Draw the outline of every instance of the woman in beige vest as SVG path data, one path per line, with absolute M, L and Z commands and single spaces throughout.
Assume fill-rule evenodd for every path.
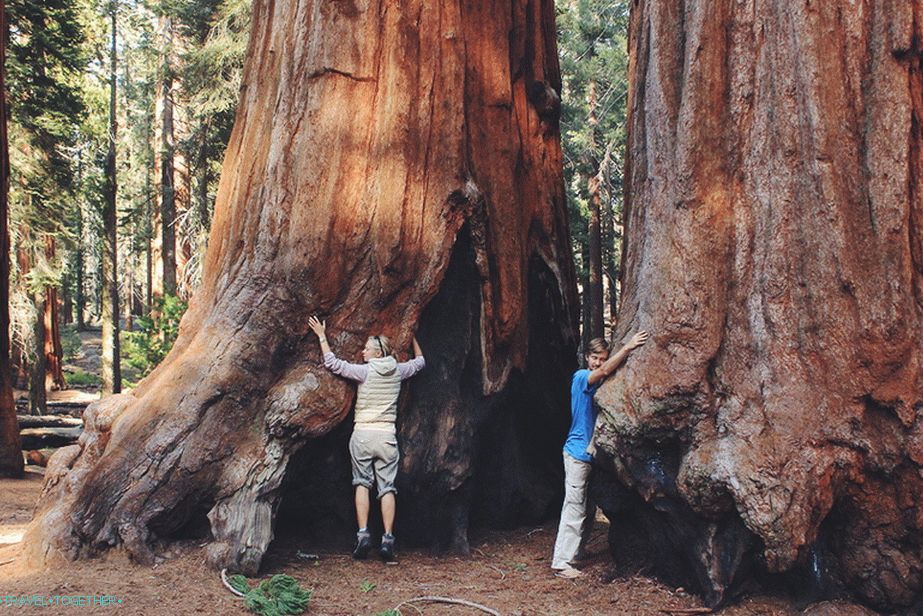
M 395 423 L 401 382 L 413 376 L 426 366 L 422 351 L 417 340 L 413 338 L 414 359 L 399 363 L 392 354 L 389 339 L 380 335 L 369 337 L 363 350 L 363 364 L 352 364 L 336 357 L 330 348 L 325 335 L 325 323 L 313 316 L 309 320 L 309 325 L 319 339 L 325 366 L 334 373 L 358 383 L 354 429 L 349 446 L 351 459 L 357 521 L 359 528 L 353 558 L 365 559 L 371 549 L 371 538 L 367 527 L 369 512 L 369 494 L 374 480 L 381 506 L 384 530 L 380 551 L 382 558 L 387 561 L 394 560 L 394 540 L 393 529 L 396 507 L 394 483 L 399 461 Z

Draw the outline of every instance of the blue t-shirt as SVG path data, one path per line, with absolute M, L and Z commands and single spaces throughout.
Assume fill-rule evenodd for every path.
M 572 421 L 568 436 L 563 450 L 576 459 L 588 463 L 592 462 L 592 457 L 586 451 L 593 433 L 596 417 L 596 410 L 593 403 L 593 397 L 598 385 L 590 386 L 588 380 L 591 371 L 586 368 L 576 371 L 572 379 L 571 394 L 571 403 Z

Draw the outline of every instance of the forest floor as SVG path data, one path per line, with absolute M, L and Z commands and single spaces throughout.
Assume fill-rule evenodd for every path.
M 339 537 L 320 547 L 292 529 L 282 529 L 268 551 L 259 580 L 284 572 L 313 592 L 307 614 L 334 616 L 373 616 L 419 596 L 440 596 L 476 602 L 507 616 L 586 615 L 678 616 L 705 612 L 700 598 L 645 575 L 636 568 L 617 569 L 608 553 L 606 520 L 599 516 L 589 547 L 589 557 L 581 566 L 586 575 L 574 581 L 555 578 L 548 566 L 556 529 L 555 520 L 533 528 L 472 533 L 472 554 L 467 557 L 436 555 L 424 550 L 401 550 L 398 542 L 398 564 L 386 565 L 372 555 L 368 561 L 356 562 L 349 555 L 351 537 Z M 152 567 L 133 564 L 121 550 L 114 550 L 98 558 L 43 569 L 21 557 L 21 537 L 32 517 L 41 488 L 44 468 L 30 466 L 24 480 L 0 480 L 0 612 L 10 614 L 97 614 L 113 613 L 136 615 L 185 614 L 248 614 L 244 604 L 224 587 L 217 573 L 205 565 L 205 543 L 186 539 L 173 543 L 160 562 Z M 715 613 L 725 616 L 784 616 L 803 614 L 791 597 L 764 594 L 742 598 Z M 113 606 L 4 607 L 4 597 L 54 597 L 91 595 L 115 597 Z M 420 602 L 401 606 L 401 615 L 463 615 L 480 613 L 470 607 Z M 98 333 L 81 335 L 82 348 L 73 363 L 83 372 L 99 374 Z M 96 387 L 54 394 L 63 399 L 96 398 Z M 852 613 L 850 607 L 829 604 L 815 615 Z
M 337 616 L 378 614 L 412 598 L 430 595 L 462 599 L 485 605 L 504 615 L 619 615 L 656 616 L 690 614 L 703 605 L 699 598 L 638 573 L 613 569 L 606 542 L 607 523 L 599 518 L 590 545 L 590 556 L 582 567 L 587 576 L 573 581 L 553 577 L 548 564 L 556 528 L 553 521 L 539 527 L 477 533 L 473 536 L 471 557 L 437 556 L 422 550 L 398 550 L 399 564 L 387 565 L 372 557 L 358 563 L 349 556 L 348 536 L 335 549 L 314 545 L 288 530 L 271 545 L 259 580 L 283 572 L 314 592 L 306 614 Z M 110 607 L 17 607 L 2 611 L 9 614 L 56 614 L 113 613 L 137 615 L 184 614 L 248 614 L 243 604 L 224 588 L 218 574 L 206 566 L 204 543 L 188 540 L 174 543 L 161 562 L 152 567 L 132 564 L 124 553 L 115 550 L 99 558 L 43 569 L 21 559 L 19 541 L 28 523 L 41 488 L 42 473 L 33 467 L 24 480 L 0 480 L 0 597 L 105 595 L 122 602 Z M 749 596 L 715 613 L 724 616 L 788 616 L 802 613 L 787 596 Z M 469 607 L 417 602 L 400 608 L 403 615 L 462 615 L 479 613 Z M 317 559 L 304 560 L 299 554 L 316 554 Z

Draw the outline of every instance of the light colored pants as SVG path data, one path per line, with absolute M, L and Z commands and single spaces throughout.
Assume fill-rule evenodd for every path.
M 396 435 L 386 431 L 367 429 L 355 429 L 349 441 L 349 448 L 352 464 L 352 485 L 361 486 L 371 489 L 374 480 L 377 485 L 377 496 L 380 500 L 385 494 L 397 492 L 394 484 L 398 468 L 399 456 Z
M 563 453 L 565 476 L 565 494 L 551 568 L 560 570 L 571 566 L 582 546 L 583 541 L 589 533 L 593 520 L 588 515 L 588 500 L 587 495 L 591 464 L 580 461 L 565 452 Z

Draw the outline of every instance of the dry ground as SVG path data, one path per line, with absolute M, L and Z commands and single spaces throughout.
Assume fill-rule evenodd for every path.
M 314 592 L 307 614 L 328 615 L 373 615 L 417 596 L 438 595 L 475 601 L 507 615 L 612 615 L 665 616 L 673 608 L 701 608 L 700 599 L 641 575 L 620 575 L 610 568 L 603 523 L 598 522 L 583 580 L 567 581 L 553 577 L 549 570 L 549 558 L 555 530 L 553 522 L 531 529 L 475 534 L 471 557 L 434 556 L 424 551 L 400 551 L 398 565 L 386 565 L 376 560 L 355 563 L 343 549 L 317 548 L 289 532 L 271 546 L 261 578 L 277 573 L 287 573 Z M 110 595 L 123 601 L 111 606 L 0 607 L 0 614 L 117 614 L 136 615 L 187 614 L 245 614 L 250 613 L 222 585 L 218 575 L 204 565 L 204 548 L 196 541 L 177 542 L 162 562 L 152 567 L 133 565 L 122 552 L 113 552 L 104 557 L 40 570 L 20 560 L 18 540 L 28 522 L 41 486 L 41 474 L 33 471 L 22 481 L 0 479 L 0 596 Z M 787 616 L 801 613 L 785 597 L 751 597 L 718 612 L 724 616 Z M 404 615 L 466 615 L 480 613 L 468 607 L 419 603 L 401 608 Z M 300 558 L 299 551 L 319 555 L 317 561 Z
M 583 615 L 686 616 L 702 606 L 701 599 L 633 571 L 615 571 L 608 553 L 605 519 L 599 519 L 584 570 L 588 576 L 572 582 L 552 577 L 549 562 L 556 527 L 554 521 L 536 528 L 473 534 L 471 557 L 437 556 L 421 550 L 401 550 L 398 535 L 398 565 L 386 565 L 375 559 L 357 563 L 348 556 L 351 537 L 337 537 L 325 546 L 314 545 L 291 529 L 283 529 L 267 554 L 260 580 L 277 573 L 289 574 L 314 593 L 306 614 L 330 616 L 374 615 L 415 597 L 435 595 L 474 601 L 508 616 L 578 616 Z M 25 480 L 0 480 L 0 614 L 76 615 L 82 614 L 167 615 L 201 614 L 216 615 L 250 614 L 222 584 L 217 573 L 205 566 L 203 542 L 191 540 L 176 542 L 155 567 L 134 565 L 121 551 L 113 551 L 99 558 L 41 569 L 19 557 L 21 535 L 30 521 L 41 486 L 43 469 L 30 467 Z M 716 613 L 726 616 L 787 616 L 801 614 L 790 597 L 757 596 L 744 599 Z M 122 602 L 109 606 L 8 607 L 1 601 L 6 597 L 106 595 Z M 82 349 L 71 363 L 88 373 L 99 373 L 99 332 L 81 333 Z M 416 603 L 400 608 L 403 616 L 474 615 L 480 613 L 469 607 Z M 99 396 L 92 387 L 89 392 L 53 392 L 50 398 L 88 402 Z M 841 616 L 851 611 L 846 607 L 823 613 Z M 317 560 L 302 558 L 299 554 L 316 554 Z

